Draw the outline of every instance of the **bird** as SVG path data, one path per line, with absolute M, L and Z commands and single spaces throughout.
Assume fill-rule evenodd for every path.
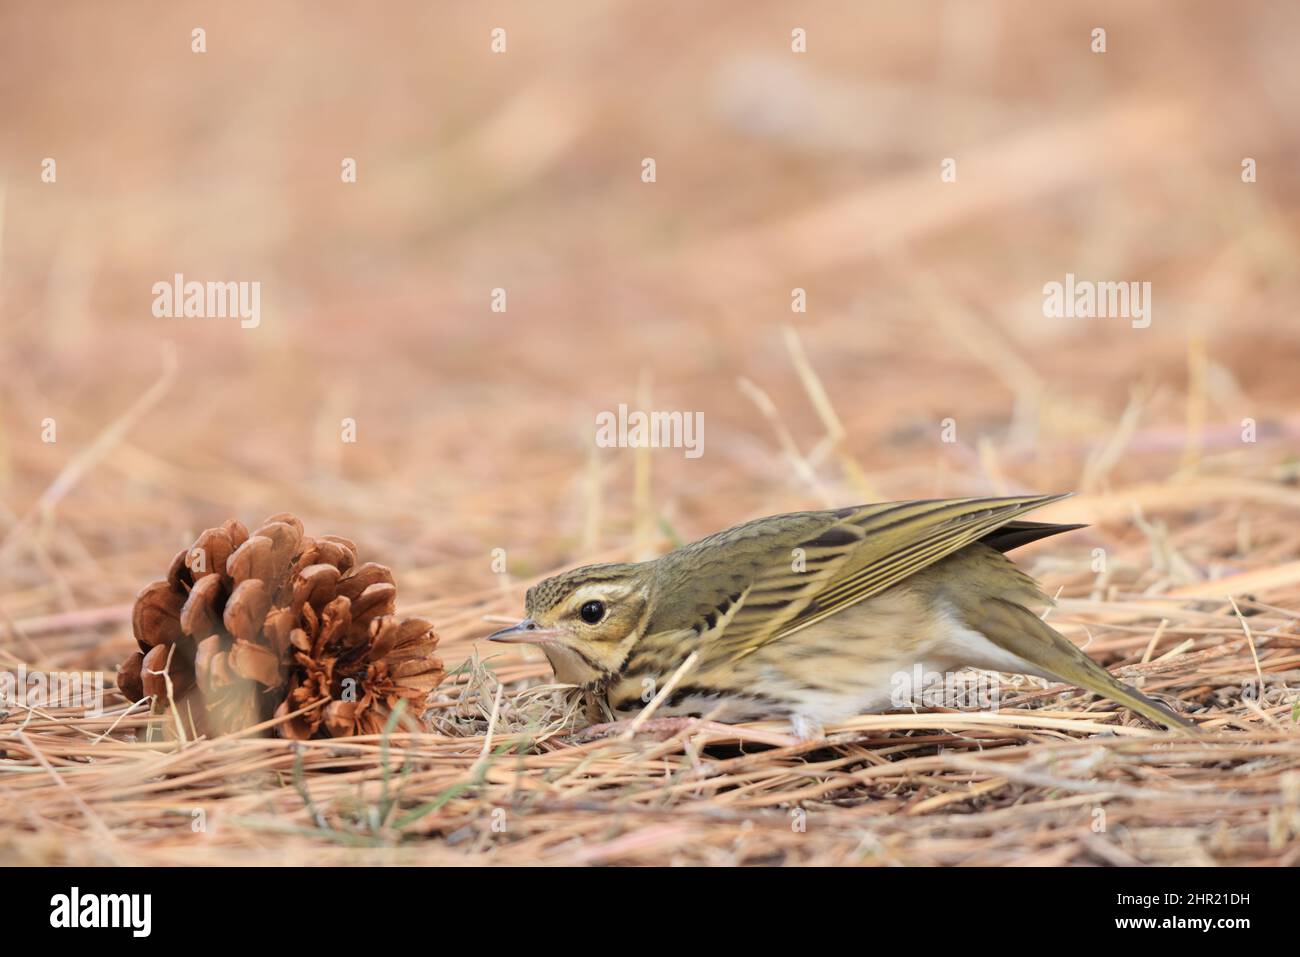
M 1051 607 L 1053 600 L 1004 553 L 1025 544 L 1086 526 L 1021 520 L 1023 514 L 1069 496 L 1061 494 L 898 501 L 769 516 L 740 524 L 644 562 L 587 565 L 544 579 L 526 591 L 524 619 L 487 637 L 494 642 L 534 644 L 545 653 L 558 682 L 579 686 L 599 714 L 614 720 L 634 716 L 657 696 L 657 716 L 707 716 L 722 723 L 784 718 L 800 740 L 820 739 L 830 723 L 897 706 L 898 676 L 920 667 L 927 673 L 947 673 L 966 668 L 1030 675 L 1072 684 L 1117 702 L 1158 724 L 1179 732 L 1197 731 L 1195 723 L 1117 679 L 1046 622 L 1035 609 Z M 672 678 L 671 694 L 657 694 Z

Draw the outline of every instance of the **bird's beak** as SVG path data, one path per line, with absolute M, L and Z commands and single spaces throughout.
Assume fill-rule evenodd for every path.
M 544 644 L 554 642 L 559 634 L 559 630 L 542 628 L 530 618 L 526 618 L 517 624 L 494 633 L 488 636 L 487 640 L 508 643 L 527 643 Z

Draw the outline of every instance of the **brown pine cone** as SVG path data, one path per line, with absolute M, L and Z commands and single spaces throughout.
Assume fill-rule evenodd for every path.
M 119 667 L 118 688 L 133 701 L 152 694 L 155 713 L 174 700 L 183 721 L 192 722 L 191 733 L 213 735 L 234 731 L 317 704 L 312 709 L 277 725 L 280 734 L 296 738 L 381 731 L 390 709 L 403 697 L 417 704 L 443 677 L 441 661 L 433 655 L 438 639 L 431 623 L 423 619 L 395 619 L 396 588 L 390 570 L 375 563 L 358 564 L 355 544 L 340 537 L 308 538 L 296 516 L 274 515 L 250 535 L 237 520 L 206 531 L 173 561 L 166 580 L 147 585 L 138 595 L 132 622 L 140 650 Z
M 276 717 L 287 715 L 323 698 L 329 703 L 296 716 L 281 728 L 284 736 L 299 739 L 314 737 L 380 733 L 392 708 L 404 697 L 417 707 L 444 677 L 440 661 L 430 655 L 438 640 L 431 622 L 418 618 L 400 620 L 391 615 L 371 617 L 366 597 L 376 586 L 371 585 L 356 602 L 342 593 L 328 602 L 317 617 L 309 603 L 303 610 L 301 626 L 289 633 L 297 669 L 291 677 L 288 695 L 276 710 Z

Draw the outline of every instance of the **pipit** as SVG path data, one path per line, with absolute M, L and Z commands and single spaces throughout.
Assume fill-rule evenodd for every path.
M 784 716 L 801 739 L 821 737 L 824 724 L 893 706 L 899 673 L 944 673 L 968 667 L 1043 677 L 1079 685 L 1175 730 L 1196 730 L 1192 722 L 1116 679 L 1031 610 L 1051 605 L 1051 599 L 1003 554 L 1012 548 L 1082 526 L 1020 521 L 1022 514 L 1066 496 L 1033 496 L 896 502 L 766 517 L 735 526 L 647 562 L 585 566 L 544 580 L 526 592 L 526 619 L 489 637 L 494 641 L 534 643 L 543 649 L 559 681 L 579 685 L 607 717 L 627 717 L 639 711 L 694 652 L 695 663 L 658 705 L 657 716 L 706 715 L 729 723 Z

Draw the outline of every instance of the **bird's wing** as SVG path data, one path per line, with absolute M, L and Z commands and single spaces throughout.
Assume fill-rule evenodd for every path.
M 824 513 L 809 513 L 806 534 L 775 535 L 771 551 L 758 550 L 759 556 L 717 608 L 710 609 L 694 628 L 703 638 L 704 655 L 713 662 L 735 660 L 812 625 L 885 590 L 927 566 L 955 552 L 1031 510 L 1066 497 L 1062 495 L 917 501 L 871 505 Z

